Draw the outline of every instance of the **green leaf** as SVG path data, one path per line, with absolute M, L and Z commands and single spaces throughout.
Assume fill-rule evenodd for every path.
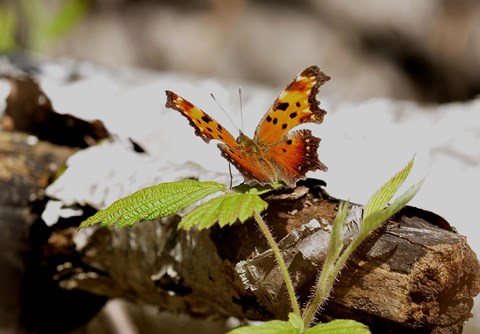
M 0 4 L 0 51 L 10 51 L 16 47 L 15 34 L 15 28 L 18 23 L 18 19 L 16 15 L 15 11 L 9 2 Z
M 383 209 L 391 199 L 398 189 L 403 183 L 409 174 L 413 165 L 414 161 L 414 156 L 405 167 L 394 176 L 379 189 L 376 193 L 372 195 L 367 204 L 364 210 L 363 217 L 365 218 L 372 213 L 377 211 Z
M 171 215 L 187 207 L 201 199 L 214 193 L 221 191 L 225 191 L 226 186 L 222 184 L 214 182 L 201 182 L 194 180 L 184 180 L 182 181 L 165 183 L 145 188 L 115 202 L 107 208 L 98 212 L 83 222 L 79 227 L 82 228 L 99 223 L 103 226 L 110 226 L 115 224 L 119 227 L 132 226 L 137 222 L 157 219 Z
M 344 245 L 344 231 L 343 229 L 346 223 L 346 218 L 349 206 L 349 202 L 342 202 L 339 207 L 338 211 L 333 223 L 330 239 L 328 252 L 325 264 L 330 263 L 332 264 L 336 262 L 336 260 L 340 254 L 343 249 Z
M 299 334 L 303 333 L 304 329 L 304 325 L 302 319 L 298 316 L 290 312 L 288 321 L 275 320 L 269 321 L 257 326 L 248 326 L 240 327 L 228 332 L 227 334 Z
M 47 22 L 45 22 L 44 30 L 45 38 L 56 39 L 62 36 L 76 24 L 86 15 L 87 11 L 90 6 L 91 2 L 90 0 L 64 0 L 61 4 L 61 6 Z
M 397 190 L 399 185 L 403 182 L 411 168 L 412 159 L 407 167 L 395 176 L 372 197 L 373 201 L 369 201 L 370 207 L 369 212 L 363 219 L 360 232 L 348 247 L 342 252 L 343 234 L 342 236 L 343 229 L 337 230 L 340 226 L 341 220 L 345 220 L 344 206 L 340 206 L 339 210 L 336 217 L 329 245 L 329 251 L 322 271 L 315 287 L 314 297 L 308 303 L 302 315 L 305 323 L 310 324 L 316 312 L 328 296 L 333 284 L 335 278 L 343 267 L 348 259 L 357 247 L 364 241 L 368 234 L 401 209 L 412 199 L 419 190 L 423 184 L 423 180 L 409 189 L 402 195 L 396 199 L 393 203 L 385 208 L 383 208 L 386 203 L 394 194 L 389 194 L 393 188 Z M 335 260 L 334 255 L 337 255 Z M 386 197 L 388 199 L 385 203 Z
M 390 205 L 384 209 L 370 214 L 366 216 L 362 223 L 361 232 L 362 235 L 367 235 L 379 226 L 385 221 L 404 207 L 413 198 L 423 185 L 424 180 L 411 187 L 403 194 L 399 197 Z
M 263 194 L 271 191 L 281 189 L 286 187 L 281 183 L 277 181 L 273 182 L 265 185 L 259 185 L 257 184 L 253 186 L 252 185 L 248 185 L 244 183 L 234 187 L 233 189 L 237 192 L 243 193 L 247 193 L 261 195 Z
M 288 322 L 290 323 L 292 327 L 298 330 L 298 333 L 303 333 L 304 329 L 304 325 L 305 326 L 303 321 L 302 318 L 294 313 L 290 313 Z
M 344 320 L 340 319 L 338 320 L 334 320 L 327 323 L 321 323 L 309 328 L 304 332 L 307 334 L 366 334 L 370 333 L 369 328 L 365 325 L 359 322 L 352 320 Z
M 235 223 L 237 220 L 243 223 L 255 213 L 260 213 L 269 205 L 256 194 L 233 193 L 229 193 L 217 197 L 195 208 L 184 217 L 178 227 L 187 230 L 195 226 L 199 229 L 209 228 L 218 222 L 221 227 Z

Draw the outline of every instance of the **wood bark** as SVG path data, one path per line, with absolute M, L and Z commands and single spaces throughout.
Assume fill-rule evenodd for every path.
M 0 332 L 11 333 L 58 333 L 67 332 L 84 323 L 103 306 L 106 298 L 79 291 L 66 291 L 58 287 L 58 282 L 51 278 L 56 266 L 62 262 L 66 252 L 52 253 L 48 244 L 55 228 L 48 228 L 39 217 L 46 203 L 45 189 L 66 160 L 75 150 L 71 148 L 37 140 L 36 137 L 17 132 L 0 132 L 0 304 Z M 62 228 L 65 233 L 65 224 Z M 72 224 L 78 223 L 72 220 Z
M 33 236 L 38 247 L 37 264 L 42 264 L 48 277 L 65 290 L 87 292 L 92 296 L 124 298 L 134 302 L 153 304 L 164 310 L 202 317 L 216 315 L 262 320 L 285 318 L 290 310 L 288 299 L 277 265 L 254 221 L 226 228 L 187 232 L 177 230 L 179 216 L 138 224 L 132 229 L 94 228 L 78 231 L 76 227 L 81 218 L 63 220 L 53 228 L 42 227 L 42 234 Z M 319 319 L 352 318 L 366 323 L 373 332 L 411 333 L 460 333 L 466 320 L 470 318 L 473 299 L 480 291 L 480 264 L 463 236 L 459 235 L 445 220 L 433 213 L 408 206 L 392 218 L 364 243 L 349 261 L 335 285 L 332 296 L 319 315 Z M 301 303 L 307 302 L 327 248 L 330 224 L 333 220 L 340 200 L 328 195 L 320 181 L 308 180 L 293 190 L 281 191 L 267 197 L 270 205 L 264 216 L 279 243 L 291 274 Z M 39 196 L 53 175 L 52 160 L 59 165 L 73 150 L 40 142 L 27 146 L 18 133 L 1 133 L 0 163 L 1 169 L 0 222 L 4 231 L 17 228 L 32 232 L 32 226 L 42 224 L 37 215 L 45 201 Z M 346 229 L 348 243 L 358 230 L 361 208 L 352 204 L 352 211 Z M 22 234 L 19 244 L 11 246 L 9 252 L 18 256 L 27 238 Z M 1 244 L 15 241 L 3 234 Z M 18 220 L 25 222 L 19 227 Z

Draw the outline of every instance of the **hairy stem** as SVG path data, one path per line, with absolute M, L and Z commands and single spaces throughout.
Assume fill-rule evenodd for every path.
M 330 259 L 329 255 L 324 264 L 323 269 L 317 281 L 313 298 L 308 302 L 302 315 L 302 318 L 306 327 L 309 327 L 312 322 L 317 311 L 325 302 L 331 293 L 336 278 L 347 261 L 358 246 L 365 240 L 369 233 L 360 233 L 342 253 L 338 257 Z
M 313 298 L 309 301 L 303 313 L 302 318 L 306 327 L 309 327 L 312 322 L 317 311 L 327 300 L 332 290 L 336 278 L 350 256 L 353 252 L 363 240 L 363 237 L 362 240 L 356 240 L 350 244 L 340 256 L 333 262 L 325 264 L 319 278 L 318 278 Z
M 328 297 L 332 288 L 334 280 L 336 276 L 332 270 L 323 270 L 319 278 L 318 278 L 313 298 L 308 302 L 302 315 L 303 322 L 306 327 L 309 327 L 312 322 L 317 311 L 322 304 L 324 304 Z
M 305 326 L 308 327 L 312 322 L 317 311 L 326 301 L 330 294 L 337 274 L 341 267 L 337 270 L 336 263 L 340 257 L 343 246 L 343 230 L 347 213 L 348 203 L 341 203 L 332 226 L 328 250 L 326 256 L 321 272 L 317 279 L 313 296 L 307 304 L 303 312 L 302 317 Z
M 255 213 L 254 217 L 262 232 L 266 238 L 269 245 L 272 250 L 276 260 L 280 268 L 281 273 L 284 279 L 285 283 L 291 303 L 293 312 L 300 317 L 301 316 L 300 309 L 294 290 L 293 284 L 291 278 L 289 274 L 284 260 L 280 252 L 280 250 L 264 220 L 262 218 L 259 213 Z

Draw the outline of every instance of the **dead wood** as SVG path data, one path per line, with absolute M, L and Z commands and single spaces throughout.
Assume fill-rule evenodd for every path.
M 66 252 L 55 254 L 48 252 L 48 240 L 54 229 L 47 228 L 39 218 L 47 200 L 44 191 L 66 160 L 75 150 L 68 147 L 55 145 L 36 139 L 36 137 L 16 132 L 0 132 L 0 305 L 0 331 L 15 333 L 33 332 L 38 333 L 53 333 L 68 332 L 83 323 L 99 310 L 106 298 L 79 291 L 66 291 L 59 288 L 57 282 L 51 278 L 57 264 L 63 262 Z M 73 220 L 72 224 L 78 223 Z M 65 230 L 65 225 L 61 228 Z
M 52 105 L 50 98 L 44 93 L 39 85 L 33 77 L 26 75 L 1 75 L 0 78 L 4 77 L 8 79 L 11 87 L 10 93 L 6 100 L 5 116 L 0 117 L 0 125 L 6 130 L 12 131 L 14 130 L 32 134 L 43 140 L 61 145 L 84 148 L 111 136 L 101 121 L 97 120 L 89 122 L 69 114 L 61 114 L 55 111 Z

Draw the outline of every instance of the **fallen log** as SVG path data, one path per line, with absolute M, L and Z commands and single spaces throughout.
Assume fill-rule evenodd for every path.
M 65 290 L 86 292 L 93 296 L 122 298 L 138 303 L 155 305 L 161 310 L 203 317 L 215 315 L 261 320 L 286 317 L 290 309 L 284 286 L 274 259 L 253 221 L 227 228 L 185 232 L 177 230 L 179 216 L 174 216 L 161 220 L 142 223 L 130 229 L 92 228 L 78 231 L 76 227 L 82 218 L 63 219 L 53 228 L 44 228 L 41 236 L 33 236 L 38 244 L 38 262 L 48 268 L 49 277 Z M 474 253 L 465 241 L 445 220 L 433 213 L 408 206 L 393 217 L 363 244 L 349 261 L 335 285 L 332 297 L 319 315 L 319 319 L 352 318 L 366 323 L 373 332 L 460 333 L 465 321 L 470 318 L 473 299 L 480 291 L 480 266 Z M 305 303 L 311 292 L 312 285 L 321 268 L 329 236 L 329 228 L 340 201 L 328 195 L 319 181 L 307 180 L 295 189 L 281 191 L 267 197 L 270 205 L 264 216 L 280 244 L 301 303 Z M 52 160 L 58 164 L 74 151 L 39 141 L 25 146 L 27 138 L 15 133 L 2 133 L 1 167 L 9 161 L 8 173 L 2 173 L 2 226 L 15 226 L 7 214 L 10 209 L 37 212 L 43 202 L 31 194 L 40 194 L 53 175 Z M 346 231 L 348 243 L 358 230 L 361 207 L 352 204 Z M 29 229 L 42 222 L 34 214 L 22 228 Z M 25 179 L 33 186 L 24 188 Z M 24 166 L 35 166 L 36 173 Z M 37 150 L 43 150 L 44 154 L 36 154 Z M 27 151 L 18 148 L 23 144 Z
M 120 230 L 95 228 L 79 231 L 77 227 L 81 220 L 95 211 L 84 207 L 85 216 L 61 219 L 56 226 L 48 227 L 38 218 L 46 203 L 44 190 L 73 149 L 54 145 L 27 135 L 0 132 L 0 225 L 3 231 L 0 235 L 0 288 L 0 324 L 20 322 L 27 325 L 37 321 L 34 332 L 58 332 L 82 323 L 98 310 L 108 297 L 120 297 L 140 304 L 147 303 L 155 305 L 160 309 L 196 316 L 236 316 L 240 318 L 260 319 L 283 318 L 289 311 L 288 300 L 274 260 L 254 222 L 222 229 L 215 228 L 205 232 L 177 232 L 178 217 L 139 224 L 135 228 Z M 459 235 L 443 219 L 428 211 L 407 207 L 391 219 L 359 249 L 349 262 L 336 283 L 334 292 L 318 319 L 353 318 L 367 323 L 374 332 L 456 333 L 461 332 L 464 321 L 469 318 L 474 297 L 479 291 L 479 263 L 464 237 Z M 329 236 L 329 227 L 340 201 L 326 194 L 320 182 L 310 181 L 289 192 L 282 192 L 268 198 L 270 205 L 265 217 L 281 246 L 302 303 L 307 300 L 314 280 L 320 269 Z M 58 98 L 46 95 L 37 83 L 12 75 L 1 75 L 9 79 L 12 89 L 1 124 L 6 128 L 16 131 L 26 131 L 51 142 L 85 148 L 109 135 L 99 122 L 86 123 L 70 116 L 58 114 L 53 108 Z M 358 230 L 360 207 L 354 205 L 347 230 L 347 243 Z M 414 137 L 410 129 L 414 123 L 407 123 L 408 135 L 418 144 L 424 136 L 423 130 Z M 464 104 L 460 118 L 469 121 L 470 104 Z M 463 140 L 466 127 L 457 129 L 453 135 Z M 80 77 L 90 75 L 78 75 L 76 65 L 69 76 Z M 413 114 L 400 106 L 403 118 Z M 363 110 L 371 110 L 371 105 L 363 104 Z M 166 88 L 170 88 L 172 78 L 168 78 Z M 443 146 L 428 146 L 433 151 Z M 382 108 L 378 113 L 383 115 L 387 112 Z M 69 112 L 71 106 L 59 112 Z M 78 97 L 71 103 L 78 104 Z

